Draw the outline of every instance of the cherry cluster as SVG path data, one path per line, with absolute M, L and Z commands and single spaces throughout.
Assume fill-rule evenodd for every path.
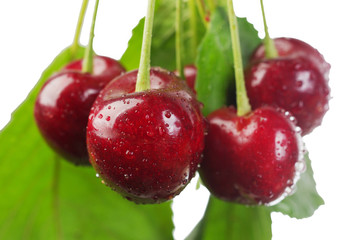
M 220 109 L 212 113 L 207 117 L 210 125 L 206 141 L 204 153 L 205 157 L 201 165 L 200 171 L 203 181 L 210 191 L 216 196 L 227 201 L 237 202 L 251 205 L 256 204 L 275 204 L 294 191 L 295 184 L 301 173 L 305 170 L 304 161 L 305 152 L 301 137 L 309 133 L 315 128 L 320 125 L 324 116 L 328 109 L 329 95 L 328 77 L 330 66 L 316 49 L 304 42 L 293 38 L 279 38 L 274 40 L 279 57 L 269 59 L 265 57 L 264 43 L 257 48 L 251 58 L 250 65 L 245 72 L 245 83 L 247 92 L 253 111 L 243 116 L 237 116 L 234 107 Z
M 184 73 L 186 81 L 177 76 L 178 72 L 174 72 L 154 67 L 146 71 L 149 75 L 149 86 L 141 90 L 137 90 L 141 70 L 126 71 L 118 61 L 102 56 L 92 57 L 93 65 L 91 71 L 84 71 L 84 60 L 78 60 L 70 63 L 49 79 L 42 88 L 36 100 L 34 111 L 35 120 L 42 135 L 47 142 L 56 152 L 69 161 L 77 165 L 92 165 L 105 184 L 129 200 L 139 203 L 159 203 L 171 199 L 180 193 L 199 170 L 202 181 L 212 194 L 223 200 L 250 205 L 265 204 L 274 204 L 292 192 L 296 182 L 303 169 L 304 149 L 302 138 L 320 124 L 328 108 L 329 95 L 328 76 L 330 66 L 316 49 L 299 40 L 288 38 L 274 39 L 277 55 L 273 58 L 266 58 L 264 44 L 256 49 L 245 72 L 245 89 L 252 108 L 240 113 L 238 108 L 232 106 L 219 109 L 204 118 L 201 112 L 202 105 L 197 99 L 197 94 L 194 88 L 197 70 L 193 65 L 185 66 Z

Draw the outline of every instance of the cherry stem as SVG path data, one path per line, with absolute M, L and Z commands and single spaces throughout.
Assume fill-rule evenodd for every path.
M 263 0 L 260 0 L 260 2 L 262 13 L 264 26 L 265 36 L 264 41 L 265 51 L 265 55 L 267 59 L 270 59 L 278 57 L 278 53 L 274 43 L 273 39 L 271 39 L 269 33 L 266 18 L 264 8 Z
M 141 54 L 139 69 L 137 77 L 136 87 L 135 91 L 137 92 L 147 90 L 150 88 L 150 59 L 151 53 L 152 31 L 153 25 L 155 6 L 155 0 L 149 0 L 148 3 L 147 16 L 146 14 L 143 36 Z
M 247 95 L 243 70 L 242 53 L 240 43 L 239 33 L 238 29 L 237 20 L 234 10 L 233 5 L 233 0 L 227 0 L 227 5 L 228 15 L 230 27 L 232 46 L 233 55 L 234 63 L 234 67 L 236 83 L 237 113 L 238 116 L 242 116 L 251 111 L 251 109 Z
M 93 47 L 94 31 L 97 13 L 98 10 L 99 0 L 96 0 L 93 14 L 92 23 L 89 38 L 89 43 L 88 43 L 84 57 L 84 59 L 82 69 L 83 72 L 92 73 L 93 71 L 93 56 L 94 52 L 93 51 Z
M 83 0 L 81 8 L 79 15 L 76 29 L 72 45 L 71 46 L 71 52 L 72 56 L 75 56 L 77 51 L 79 47 L 79 42 L 81 31 L 83 24 L 87 7 L 88 5 L 89 0 Z
M 206 16 L 203 3 L 202 0 L 196 0 L 196 5 L 200 16 L 203 24 L 204 24 L 205 28 L 208 28 L 208 22 L 206 20 Z
M 182 39 L 183 35 L 182 22 L 182 0 L 176 0 L 176 24 L 175 28 L 176 42 L 176 68 L 181 78 L 184 79 L 183 63 L 182 58 L 182 52 L 183 48 L 182 43 L 183 43 Z
M 216 6 L 214 0 L 207 0 L 207 4 L 209 7 L 211 12 L 213 12 L 215 10 Z
M 191 50 L 193 59 L 195 59 L 197 54 L 198 36 L 197 31 L 198 33 L 197 14 L 195 0 L 189 0 L 188 2 L 188 6 L 190 17 L 190 27 L 192 36 L 191 37 Z

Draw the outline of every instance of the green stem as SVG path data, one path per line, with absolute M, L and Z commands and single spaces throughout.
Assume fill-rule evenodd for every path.
M 204 8 L 202 1 L 203 0 L 196 0 L 196 4 L 199 14 L 201 18 L 202 23 L 204 24 L 205 28 L 208 28 L 208 22 L 206 20 L 206 16 Z
M 176 14 L 175 35 L 176 41 L 176 68 L 181 78 L 184 79 L 183 63 L 182 58 L 182 54 L 183 48 L 182 43 L 183 43 L 182 39 L 183 35 L 182 22 L 182 0 L 176 0 Z
M 214 0 L 207 0 L 207 4 L 209 7 L 211 12 L 213 12 L 215 10 L 216 6 Z
M 239 34 L 237 22 L 237 18 L 236 18 L 233 6 L 233 0 L 227 0 L 227 5 L 228 15 L 230 26 L 232 45 L 234 64 L 235 75 L 236 83 L 237 105 L 237 115 L 242 116 L 251 111 L 251 109 L 247 95 L 245 84 L 243 69 L 242 54 L 241 50 Z
M 59 157 L 55 155 L 55 161 L 53 177 L 52 189 L 53 193 L 53 203 L 54 219 L 55 223 L 56 239 L 59 240 L 63 239 L 62 234 L 60 217 L 59 194 L 59 183 L 60 177 L 61 161 Z
M 152 32 L 154 15 L 155 5 L 155 0 L 149 0 L 148 3 L 147 16 L 146 14 L 143 36 L 141 54 L 139 69 L 137 77 L 136 87 L 135 91 L 137 92 L 147 90 L 150 88 L 150 60 L 151 52 Z
M 92 23 L 89 38 L 89 43 L 88 43 L 84 57 L 84 59 L 82 69 L 83 72 L 92 73 L 93 71 L 93 47 L 94 31 L 97 13 L 98 10 L 99 0 L 96 0 L 93 14 Z
M 198 36 L 198 30 L 197 17 L 197 13 L 196 9 L 195 0 L 189 0 L 188 3 L 188 7 L 190 16 L 190 20 L 191 38 L 191 45 L 192 59 L 196 59 L 197 54 Z
M 88 4 L 89 0 L 83 0 L 81 8 L 79 15 L 76 29 L 72 45 L 71 46 L 71 53 L 73 57 L 75 56 L 77 51 L 79 47 L 79 43 L 80 35 L 84 20 L 86 11 Z
M 265 14 L 263 0 L 260 0 L 260 2 L 262 13 L 264 26 L 265 36 L 264 40 L 265 52 L 265 57 L 269 59 L 278 57 L 278 53 L 274 43 L 273 39 L 271 39 L 269 33 L 266 19 Z

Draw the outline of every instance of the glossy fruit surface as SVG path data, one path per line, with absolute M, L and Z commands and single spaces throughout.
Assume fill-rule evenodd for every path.
M 322 54 L 318 50 L 314 48 L 310 45 L 303 41 L 293 38 L 277 38 L 273 40 L 278 53 L 279 57 L 298 58 L 302 57 L 308 59 L 322 74 L 324 78 L 325 78 L 327 82 L 329 78 L 330 64 L 326 62 Z M 254 52 L 251 58 L 251 62 L 256 62 L 265 59 L 265 48 L 263 43 Z
M 107 83 L 114 78 L 126 72 L 126 71 L 123 66 L 119 64 L 119 62 L 111 58 L 104 56 L 94 56 L 93 59 L 93 70 L 91 75 L 94 77 L 101 77 L 100 82 L 105 82 Z M 70 63 L 63 68 L 62 71 L 82 71 L 83 61 L 84 60 L 80 59 Z
M 235 108 L 223 108 L 215 111 L 208 116 L 209 124 L 209 130 L 205 140 L 204 158 L 199 171 L 203 182 L 213 195 L 223 200 L 249 205 L 268 204 L 273 204 L 280 200 L 291 190 L 300 173 L 295 168 L 303 159 L 301 139 L 300 135 L 295 131 L 295 125 L 286 117 L 285 113 L 270 107 L 261 107 L 243 117 L 237 116 Z
M 197 75 L 197 69 L 195 65 L 191 64 L 184 66 L 184 74 L 186 82 L 190 89 L 191 89 L 196 93 L 195 87 L 195 83 Z M 179 75 L 177 71 L 174 72 L 176 73 L 174 74 Z
M 280 107 L 292 113 L 297 120 L 297 124 L 302 130 L 302 135 L 308 134 L 316 127 L 320 125 L 325 114 L 329 108 L 328 102 L 330 98 L 329 96 L 330 90 L 328 83 L 318 69 L 309 61 L 303 58 L 275 58 L 277 59 L 263 60 L 253 64 L 245 73 L 245 82 L 250 103 L 253 109 L 266 105 L 271 105 L 276 107 Z
M 89 165 L 86 143 L 86 128 L 91 107 L 101 89 L 116 76 L 122 74 L 125 70 L 117 61 L 102 57 L 95 57 L 94 66 L 94 74 L 81 73 L 81 60 L 69 64 L 60 72 L 52 76 L 43 86 L 36 100 L 34 111 L 35 120 L 41 133 L 46 141 L 56 152 L 69 161 L 77 165 Z
M 186 86 L 184 82 L 171 73 L 158 69 L 152 68 L 150 76 L 151 80 L 151 90 L 133 93 L 138 71 L 130 72 L 118 78 L 106 87 L 99 95 L 92 108 L 88 125 L 87 140 L 91 163 L 106 184 L 129 200 L 139 203 L 159 203 L 169 200 L 181 192 L 194 175 L 201 160 L 201 156 L 204 146 L 204 121 L 199 108 L 199 104 L 195 99 L 194 95 Z
M 184 73 L 186 81 L 188 85 L 192 90 L 196 92 L 195 89 L 195 83 L 197 75 L 197 69 L 195 65 L 186 65 L 184 68 Z

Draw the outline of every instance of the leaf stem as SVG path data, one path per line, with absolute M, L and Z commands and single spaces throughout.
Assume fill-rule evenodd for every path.
M 94 52 L 93 51 L 93 47 L 94 31 L 97 14 L 99 2 L 99 0 L 96 0 L 93 14 L 92 23 L 89 38 L 89 43 L 88 43 L 84 57 L 83 65 L 82 67 L 82 71 L 85 72 L 92 73 L 93 71 L 93 56 Z
M 228 15 L 230 27 L 233 54 L 234 62 L 234 67 L 236 83 L 237 113 L 238 116 L 242 116 L 251 111 L 251 109 L 247 95 L 243 70 L 242 53 L 240 44 L 239 31 L 238 32 L 237 18 L 236 18 L 233 6 L 233 0 L 227 0 L 227 5 Z
M 79 43 L 80 35 L 84 20 L 86 11 L 88 4 L 89 0 L 83 0 L 81 8 L 79 15 L 76 29 L 72 45 L 71 46 L 71 50 L 72 58 L 74 58 L 79 47 Z
M 278 53 L 274 43 L 273 39 L 271 39 L 269 33 L 266 18 L 264 8 L 263 0 L 260 0 L 260 3 L 262 12 L 263 20 L 265 35 L 264 41 L 265 51 L 265 57 L 269 59 L 278 57 Z
M 190 16 L 190 20 L 191 38 L 191 45 L 192 59 L 196 59 L 197 52 L 198 38 L 198 30 L 197 17 L 197 13 L 196 9 L 195 0 L 189 0 L 188 3 L 188 7 Z
M 200 16 L 201 18 L 202 23 L 204 24 L 205 28 L 208 28 L 208 22 L 206 20 L 206 16 L 203 3 L 202 4 L 202 0 L 194 0 L 196 1 L 196 5 Z
M 182 59 L 183 43 L 182 39 L 183 35 L 182 22 L 182 0 L 176 0 L 176 22 L 175 27 L 176 51 L 176 68 L 181 78 L 184 79 L 183 63 Z
M 55 156 L 54 172 L 53 177 L 52 189 L 53 193 L 53 203 L 54 219 L 55 223 L 56 239 L 59 240 L 63 239 L 62 234 L 61 224 L 60 217 L 59 195 L 59 183 L 60 177 L 61 161 L 59 157 Z
M 149 0 L 148 3 L 147 16 L 146 14 L 143 36 L 141 54 L 139 69 L 137 77 L 136 87 L 135 91 L 137 92 L 146 90 L 150 88 L 150 58 L 151 52 L 152 32 L 154 15 L 155 7 L 155 0 Z

